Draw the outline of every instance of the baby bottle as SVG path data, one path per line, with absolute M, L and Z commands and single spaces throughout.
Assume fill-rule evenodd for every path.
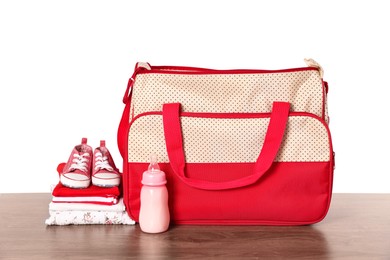
M 165 187 L 166 181 L 165 173 L 161 171 L 157 162 L 157 156 L 152 155 L 150 164 L 147 171 L 144 172 L 141 183 L 143 184 L 141 191 L 141 203 L 139 219 L 140 228 L 143 232 L 150 233 L 159 233 L 168 230 L 170 218 L 168 204 L 168 192 L 166 186 Z

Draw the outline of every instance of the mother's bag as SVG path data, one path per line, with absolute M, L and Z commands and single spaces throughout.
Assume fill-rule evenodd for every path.
M 309 67 L 278 70 L 218 70 L 189 67 L 167 66 L 152 66 L 147 63 L 137 63 L 134 73 L 129 81 L 123 101 L 126 105 L 118 130 L 118 144 L 123 160 L 123 181 L 124 201 L 131 218 L 138 221 L 140 205 L 141 176 L 148 166 L 151 153 L 158 154 L 161 169 L 166 173 L 171 220 L 177 224 L 238 225 L 296 225 L 309 224 L 321 221 L 327 213 L 331 200 L 334 159 L 327 115 L 327 84 L 322 78 L 323 70 L 314 60 L 306 60 Z

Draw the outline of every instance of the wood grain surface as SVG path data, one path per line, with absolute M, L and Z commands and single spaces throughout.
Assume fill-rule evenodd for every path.
M 43 223 L 48 216 L 48 204 L 50 200 L 50 194 L 0 194 L 0 259 L 219 259 L 384 259 L 390 259 L 390 194 L 334 194 L 330 210 L 327 217 L 320 223 L 309 226 L 287 227 L 257 226 L 171 226 L 169 231 L 161 234 L 144 234 L 138 226 L 110 225 L 48 226 Z

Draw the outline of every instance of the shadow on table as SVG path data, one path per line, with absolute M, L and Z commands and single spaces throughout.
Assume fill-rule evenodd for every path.
M 279 227 L 257 226 L 247 226 L 243 227 L 231 226 L 215 226 L 211 227 L 203 226 L 174 226 L 166 233 L 151 235 L 141 233 L 135 242 L 137 246 L 136 250 L 143 256 L 161 256 L 169 258 L 187 258 L 185 259 L 210 258 L 258 258 L 265 259 L 274 258 L 325 259 L 329 258 L 329 250 L 326 238 L 321 231 L 312 226 Z

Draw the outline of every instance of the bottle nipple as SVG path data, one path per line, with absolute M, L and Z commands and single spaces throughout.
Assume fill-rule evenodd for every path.
M 150 158 L 150 163 L 148 167 L 148 171 L 155 172 L 153 173 L 158 172 L 160 171 L 159 163 L 158 165 L 157 159 L 157 155 L 153 154 L 152 154 Z
M 143 173 L 141 183 L 145 185 L 153 186 L 157 186 L 164 185 L 166 182 L 166 177 L 164 172 L 160 170 L 160 169 L 159 165 L 157 161 L 157 157 L 154 153 L 150 158 L 150 163 L 148 167 L 148 170 Z

